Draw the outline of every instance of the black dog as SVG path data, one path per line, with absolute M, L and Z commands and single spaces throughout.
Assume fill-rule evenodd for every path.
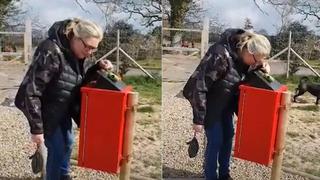
M 301 95 L 302 95 L 306 92 L 308 92 L 314 96 L 316 96 L 316 103 L 314 104 L 318 105 L 319 104 L 320 96 L 320 84 L 311 83 L 308 77 L 302 77 L 298 86 L 296 89 L 296 94 L 294 96 L 294 102 L 296 102 L 296 98 Z

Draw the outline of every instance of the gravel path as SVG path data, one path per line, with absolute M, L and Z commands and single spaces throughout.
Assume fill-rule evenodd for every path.
M 0 180 L 17 180 L 38 179 L 40 177 L 32 174 L 29 157 L 33 154 L 36 148 L 30 141 L 29 126 L 27 121 L 23 114 L 17 108 L 0 105 L 0 175 Z M 155 112 L 137 113 L 136 118 L 132 165 L 131 175 L 131 179 L 141 180 L 156 179 L 161 179 L 161 155 L 160 112 L 161 108 L 160 105 L 152 105 L 145 99 L 140 99 L 138 109 L 141 106 L 151 106 L 154 111 Z M 24 65 L 18 62 L 10 62 L 0 61 L 0 104 L 7 98 L 11 99 L 15 96 L 17 89 L 17 85 L 19 85 L 24 74 Z M 119 178 L 115 175 L 78 167 L 73 165 L 71 174 L 75 180 L 110 180 L 117 179 Z M 72 157 L 76 157 L 77 153 L 77 145 L 75 145 Z M 76 135 L 77 140 L 77 132 Z
M 202 169 L 203 157 L 203 136 L 200 141 L 201 147 L 200 152 L 196 158 L 192 159 L 188 158 L 187 153 L 187 147 L 186 142 L 193 137 L 193 132 L 191 128 L 192 118 L 191 108 L 186 100 L 176 97 L 184 83 L 163 83 L 163 109 L 162 126 L 163 132 L 162 136 L 163 142 L 163 168 L 164 166 L 163 175 L 165 178 L 180 177 L 203 177 Z M 262 180 L 270 178 L 271 169 L 257 164 L 233 158 L 231 165 L 231 175 L 238 180 Z M 283 173 L 282 179 L 294 180 L 301 180 L 306 179 L 299 176 Z
M 176 97 L 183 87 L 186 80 L 194 70 L 199 62 L 199 59 L 192 57 L 188 57 L 180 55 L 173 55 L 167 54 L 163 56 L 163 81 L 162 102 L 163 106 L 162 111 L 162 120 L 163 160 L 163 177 L 168 178 L 180 177 L 187 178 L 203 177 L 202 167 L 203 161 L 203 137 L 201 137 L 201 145 L 199 155 L 193 159 L 188 158 L 187 153 L 187 147 L 186 142 L 192 138 L 193 134 L 191 127 L 192 123 L 192 111 L 188 102 L 184 99 Z M 290 112 L 289 122 L 286 141 L 286 147 L 283 165 L 288 168 L 302 172 L 306 172 L 315 175 L 320 176 L 320 150 L 319 146 L 320 142 L 320 108 L 315 108 L 314 102 L 315 98 L 307 94 L 300 97 L 301 103 L 294 103 Z M 267 167 L 239 159 L 233 158 L 231 165 L 231 172 L 233 177 L 238 180 L 259 180 L 270 179 L 271 169 Z M 287 173 L 282 173 L 282 179 L 307 179 L 300 176 L 294 175 Z M 277 70 L 278 65 L 276 61 L 271 64 Z M 311 108 L 315 110 L 307 110 Z

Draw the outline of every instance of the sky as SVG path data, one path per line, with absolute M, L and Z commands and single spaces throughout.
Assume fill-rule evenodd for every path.
M 280 26 L 281 24 L 281 20 L 280 16 L 273 6 L 261 3 L 261 1 L 257 0 L 262 10 L 268 13 L 266 14 L 260 11 L 255 4 L 253 0 L 202 0 L 202 5 L 206 11 L 208 16 L 216 16 L 222 22 L 230 27 L 243 27 L 246 17 L 250 19 L 253 25 L 255 30 L 265 29 L 269 34 L 275 34 Z M 306 25 L 311 29 L 316 30 L 312 22 L 306 21 L 302 23 Z M 294 20 L 301 20 L 301 16 L 296 15 L 291 17 Z
M 198 0 L 206 11 L 208 16 L 216 16 L 221 22 L 229 27 L 243 27 L 245 18 L 250 18 L 255 29 L 256 30 L 265 29 L 270 34 L 275 34 L 282 23 L 279 15 L 271 5 L 260 3 L 261 8 L 269 14 L 262 13 L 256 6 L 252 0 Z M 32 18 L 38 18 L 40 22 L 48 27 L 56 21 L 74 17 L 78 17 L 88 19 L 93 21 L 104 27 L 106 23 L 105 17 L 99 8 L 93 3 L 86 3 L 86 0 L 78 0 L 79 2 L 89 13 L 84 11 L 76 2 L 76 0 L 22 0 L 23 9 L 28 11 L 28 15 Z M 144 33 L 150 31 L 150 30 L 141 25 L 142 19 L 136 16 L 132 19 L 128 19 L 128 14 L 122 13 L 117 13 L 106 20 L 109 24 L 113 19 L 113 22 L 117 20 L 123 19 L 134 26 L 134 28 L 139 30 Z M 307 21 L 303 23 L 308 25 L 309 29 L 315 29 L 312 23 Z M 293 16 L 293 19 L 302 19 L 298 16 Z M 258 3 L 262 1 L 257 0 Z
M 85 0 L 77 0 L 88 12 L 84 11 L 76 2 L 76 0 L 21 0 L 22 8 L 27 11 L 28 16 L 32 19 L 38 19 L 40 23 L 48 27 L 49 27 L 56 21 L 64 20 L 65 19 L 77 17 L 93 21 L 103 27 L 106 25 L 106 21 L 104 15 L 95 3 L 86 3 Z M 147 32 L 151 29 L 147 29 L 141 25 L 142 20 L 139 17 L 135 16 L 131 19 L 128 19 L 128 14 L 122 13 L 116 13 L 111 17 L 107 19 L 107 22 L 110 23 L 115 21 L 124 19 L 129 23 L 133 25 L 135 29 L 139 29 L 143 33 Z

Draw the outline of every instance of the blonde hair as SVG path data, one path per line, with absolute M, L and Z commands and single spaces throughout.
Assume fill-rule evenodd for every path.
M 269 41 L 265 36 L 251 32 L 247 31 L 246 32 L 240 35 L 239 41 L 237 44 L 237 46 L 240 50 L 241 53 L 244 47 L 248 50 L 248 52 L 251 54 L 258 55 L 269 56 L 271 49 L 271 45 Z
M 71 21 L 67 26 L 64 33 L 68 38 L 71 38 L 73 36 L 80 38 L 84 38 L 84 39 L 93 37 L 98 39 L 101 41 L 103 37 L 103 33 L 101 28 L 96 24 L 90 21 L 78 19 L 79 18 L 75 18 L 71 20 Z

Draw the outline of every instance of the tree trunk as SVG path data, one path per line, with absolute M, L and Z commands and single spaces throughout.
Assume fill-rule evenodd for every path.
M 189 9 L 189 6 L 192 1 L 193 0 L 170 0 L 171 11 L 170 20 L 170 26 L 173 28 L 182 28 L 185 16 Z M 170 31 L 171 46 L 173 47 L 180 46 L 181 44 L 182 33 L 179 31 Z

